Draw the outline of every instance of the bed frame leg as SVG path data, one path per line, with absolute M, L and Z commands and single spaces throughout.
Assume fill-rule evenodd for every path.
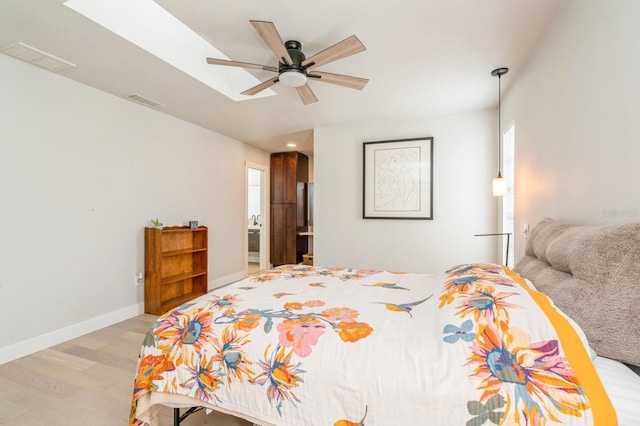
M 174 408 L 174 420 L 173 425 L 175 426 L 179 426 L 181 421 L 180 416 L 180 409 L 178 408 Z
M 174 408 L 174 426 L 179 426 L 182 422 L 184 420 L 189 416 L 194 413 L 203 409 L 203 407 L 190 407 L 185 413 L 181 415 L 180 413 L 180 409 L 178 408 Z

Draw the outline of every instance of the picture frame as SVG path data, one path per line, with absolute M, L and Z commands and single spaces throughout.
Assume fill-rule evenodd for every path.
M 363 142 L 363 219 L 412 219 L 433 220 L 433 137 Z

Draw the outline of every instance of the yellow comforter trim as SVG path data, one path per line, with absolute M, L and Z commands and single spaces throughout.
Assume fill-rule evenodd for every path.
M 595 426 L 617 426 L 617 414 L 600 379 L 588 352 L 577 333 L 566 317 L 562 315 L 545 294 L 534 289 L 518 274 L 507 267 L 504 267 L 505 272 L 515 281 L 521 284 L 545 313 L 554 327 L 563 346 L 565 354 L 581 385 L 590 404 Z

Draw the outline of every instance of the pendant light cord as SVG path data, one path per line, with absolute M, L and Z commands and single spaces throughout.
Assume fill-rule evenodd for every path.
M 502 144 L 501 123 L 501 74 L 498 74 L 499 84 L 499 124 L 498 128 L 499 144 L 499 174 L 501 177 L 502 155 Z

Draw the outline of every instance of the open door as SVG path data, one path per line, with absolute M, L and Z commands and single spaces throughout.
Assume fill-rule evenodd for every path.
M 267 222 L 266 212 L 266 169 L 264 166 L 247 162 L 246 167 L 247 195 L 246 200 L 247 246 L 246 244 L 247 264 L 247 273 L 250 274 L 262 270 L 268 269 L 266 262 L 266 246 L 268 227 L 266 226 Z

